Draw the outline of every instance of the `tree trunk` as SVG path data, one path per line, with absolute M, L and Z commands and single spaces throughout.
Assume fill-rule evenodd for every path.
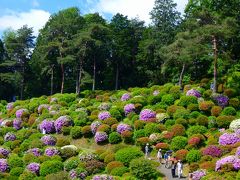
M 61 70 L 62 76 L 61 89 L 61 95 L 63 93 L 64 89 L 64 83 L 65 77 L 64 70 L 64 66 L 65 65 L 61 64 Z
M 78 85 L 79 81 L 79 74 L 80 68 L 80 64 L 77 65 L 77 69 L 76 72 L 77 70 L 76 75 L 77 73 L 76 80 L 76 85 L 75 89 L 76 89 L 75 93 L 78 94 L 79 94 L 79 83 Z
M 213 92 L 216 93 L 217 91 L 217 57 L 218 59 L 217 52 L 217 46 L 216 37 L 214 36 L 212 36 L 213 40 L 213 44 L 214 56 L 214 73 L 213 88 Z
M 179 81 L 179 85 L 182 90 L 182 84 L 183 76 L 185 69 L 185 62 L 182 67 L 182 70 L 180 74 Z
M 54 66 L 52 66 L 51 69 L 51 90 L 50 95 L 54 94 L 53 93 L 53 84 L 54 72 L 54 68 L 53 70 Z
M 119 70 L 118 61 L 116 67 L 116 71 L 115 84 L 115 90 L 119 89 L 118 88 L 118 85 L 119 81 L 118 83 L 119 79 Z
M 92 91 L 95 91 L 95 87 L 96 77 L 96 63 L 95 54 L 94 56 L 94 60 L 93 73 L 93 78 Z
M 20 88 L 20 100 L 24 99 L 23 98 L 24 84 L 24 77 L 25 69 L 23 63 L 22 65 L 22 76 Z

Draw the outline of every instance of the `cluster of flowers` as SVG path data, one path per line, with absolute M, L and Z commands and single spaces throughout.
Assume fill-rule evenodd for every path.
M 186 94 L 188 96 L 194 96 L 198 98 L 202 97 L 201 96 L 201 93 L 198 91 L 194 89 L 190 89 L 192 90 L 188 90 Z
M 94 121 L 96 122 L 92 122 L 91 125 L 91 130 L 93 134 L 95 134 L 97 130 L 97 129 L 102 123 L 99 121 Z
M 49 135 L 46 135 L 42 137 L 41 140 L 45 145 L 55 146 L 54 145 L 56 144 L 56 140 L 53 136 Z
M 6 159 L 0 159 L 0 172 L 4 172 L 8 170 L 8 164 Z
M 105 111 L 110 109 L 111 105 L 108 103 L 104 103 L 106 102 L 102 103 L 101 103 L 98 108 L 100 111 Z
M 196 170 L 198 171 L 194 171 L 192 174 L 192 179 L 195 180 L 199 180 L 204 176 L 206 176 L 206 171 L 204 170 Z
M 51 97 L 50 103 L 55 103 L 59 100 L 57 98 Z
M 48 110 L 49 107 L 51 107 L 47 104 L 42 104 L 40 105 L 39 105 L 38 109 L 38 113 L 41 114 L 43 110 L 44 109 Z
M 13 123 L 13 127 L 17 130 L 21 129 L 22 125 L 22 120 L 17 118 L 15 119 L 14 119 Z
M 140 120 L 148 121 L 149 120 L 156 117 L 156 113 L 153 111 L 149 109 L 145 109 L 141 111 L 140 114 Z
M 96 143 L 102 142 L 108 139 L 108 136 L 106 132 L 96 132 L 95 136 L 94 137 Z
M 161 134 L 155 133 L 154 133 L 150 135 L 149 138 L 151 141 L 155 141 L 159 139 L 161 136 Z
M 41 155 L 41 150 L 38 148 L 31 148 L 33 149 L 29 149 L 27 152 L 27 153 L 31 153 L 35 156 L 37 156 L 37 157 Z
M 239 135 L 236 133 L 226 133 L 222 134 L 219 138 L 219 144 L 222 145 L 230 145 L 234 144 L 238 142 L 240 142 L 240 135 Z
M 92 153 L 81 153 L 79 156 L 80 161 L 85 162 L 98 158 L 96 157 L 98 156 Z
M 13 104 L 15 103 L 12 102 L 10 103 L 8 103 L 6 107 L 6 108 L 8 111 L 13 109 L 14 108 Z
M 47 134 L 52 133 L 56 132 L 55 131 L 54 121 L 48 120 L 44 119 L 46 120 L 43 120 L 41 124 L 39 126 L 40 131 L 43 132 L 43 128 Z
M 85 179 L 87 176 L 87 172 L 86 171 L 80 172 L 76 171 L 78 170 L 72 169 L 69 173 L 69 177 L 72 179 Z
M 121 101 L 126 101 L 130 99 L 131 97 L 132 96 L 128 93 L 124 93 L 121 97 Z
M 131 131 L 132 129 L 130 125 L 122 123 L 120 123 L 117 127 L 117 131 L 120 135 L 121 134 L 125 131 Z
M 126 115 L 130 113 L 135 111 L 135 107 L 134 104 L 128 104 L 124 106 L 124 110 L 125 114 Z
M 92 180 L 114 180 L 114 178 L 112 176 L 104 174 L 100 174 L 102 175 L 97 175 L 93 176 Z
M 58 155 L 59 153 L 58 149 L 54 147 L 48 147 L 50 148 L 46 148 L 45 151 L 45 155 L 50 156 Z
M 213 95 L 213 99 L 215 100 L 218 105 L 219 106 L 224 107 L 228 105 L 229 99 L 228 97 L 221 94 L 215 94 L 217 95 Z
M 222 154 L 222 150 L 218 147 L 214 145 L 211 145 L 209 146 L 205 148 L 204 148 L 202 153 L 204 154 L 202 155 L 209 155 L 213 157 L 220 157 Z
M 38 163 L 32 162 L 34 163 L 30 163 L 27 167 L 27 169 L 33 173 L 38 174 L 40 169 L 40 164 Z
M 12 141 L 16 140 L 16 138 L 15 134 L 14 134 L 10 132 L 6 133 L 6 135 L 4 137 L 4 141 Z
M 111 114 L 109 112 L 105 111 L 104 112 L 100 112 L 98 115 L 98 119 L 103 120 L 107 119 L 111 117 Z
M 21 118 L 24 113 L 28 113 L 28 110 L 26 109 L 20 109 L 16 111 L 16 118 Z
M 240 159 L 236 156 L 228 156 L 226 157 L 225 157 L 221 159 L 216 162 L 215 171 L 217 171 L 222 168 L 220 167 L 225 164 L 232 164 L 234 169 L 237 170 L 239 170 L 240 168 Z
M 9 155 L 10 151 L 4 148 L 0 147 L 0 154 L 5 157 L 7 157 Z
M 238 147 L 236 151 L 236 156 L 240 156 L 240 147 Z
M 68 116 L 60 116 L 54 123 L 55 129 L 57 133 L 61 133 L 62 131 L 62 127 L 65 126 L 67 127 L 72 125 L 72 121 L 70 117 Z
M 153 93 L 154 96 L 156 96 L 160 93 L 159 90 L 155 90 Z

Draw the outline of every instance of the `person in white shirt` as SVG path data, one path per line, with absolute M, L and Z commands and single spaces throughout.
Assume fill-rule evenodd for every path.
M 163 157 L 161 149 L 159 149 L 157 155 L 157 157 L 159 161 L 159 163 L 162 163 L 162 157 Z
M 177 167 L 178 178 L 180 179 L 182 175 L 183 169 L 183 165 L 181 161 L 182 160 L 178 160 Z

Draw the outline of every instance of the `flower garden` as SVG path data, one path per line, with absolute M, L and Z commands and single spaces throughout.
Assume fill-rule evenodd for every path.
M 186 85 L 181 92 L 180 87 L 169 83 L 161 86 L 153 86 L 149 88 L 131 88 L 127 90 L 111 91 L 83 91 L 79 98 L 74 94 L 56 94 L 50 97 L 44 96 L 23 101 L 17 101 L 11 104 L 1 100 L 0 109 L 0 179 L 32 179 L 36 180 L 51 179 L 91 179 L 95 180 L 116 179 L 162 179 L 164 175 L 157 170 L 159 163 L 144 158 L 144 147 L 148 142 L 152 148 L 151 154 L 152 158 L 156 157 L 157 150 L 161 148 L 164 152 L 168 150 L 173 150 L 175 156 L 186 164 L 186 173 L 192 173 L 193 180 L 228 179 L 240 179 L 240 93 L 233 89 L 227 88 L 217 93 L 213 93 L 209 88 L 210 84 L 205 82 L 195 85 Z

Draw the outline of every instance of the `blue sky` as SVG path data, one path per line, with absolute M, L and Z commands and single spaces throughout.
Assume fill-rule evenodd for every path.
M 29 27 L 33 27 L 35 35 L 37 35 L 39 29 L 43 27 L 46 22 L 51 14 L 58 12 L 59 10 L 74 6 L 78 7 L 83 15 L 89 13 L 98 12 L 106 19 L 110 20 L 112 16 L 118 12 L 124 15 L 126 15 L 130 18 L 139 17 L 139 19 L 144 20 L 148 25 L 150 22 L 149 13 L 152 9 L 154 4 L 154 0 L 0 0 L 0 36 L 2 36 L 3 31 L 8 28 L 17 29 L 21 27 L 26 23 Z M 178 11 L 183 12 L 185 6 L 188 0 L 174 0 L 177 4 Z

